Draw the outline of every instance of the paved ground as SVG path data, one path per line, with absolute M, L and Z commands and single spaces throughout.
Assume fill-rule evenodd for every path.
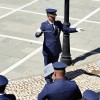
M 43 35 L 41 38 L 37 39 L 34 35 L 37 29 L 42 21 L 46 20 L 45 9 L 48 8 L 52 7 L 58 9 L 58 15 L 57 19 L 61 20 L 63 23 L 63 12 L 64 0 L 57 0 L 57 2 L 54 0 L 23 0 L 25 1 L 19 0 L 10 0 L 4 1 L 6 0 L 0 0 L 0 51 L 0 72 L 3 76 L 4 75 L 10 79 L 15 79 L 23 77 L 25 77 L 33 75 L 38 75 L 43 73 L 42 69 L 43 69 L 44 65 L 43 63 L 42 50 L 41 52 L 42 47 Z M 71 34 L 70 37 L 71 51 L 72 59 L 76 62 L 75 66 L 83 64 L 91 61 L 100 59 L 100 44 L 99 46 L 100 40 L 100 12 L 100 1 L 92 0 L 82 1 L 84 0 L 78 0 L 77 2 L 75 1 L 70 1 L 70 20 L 71 26 L 76 27 L 80 27 L 84 28 L 85 31 L 80 33 Z M 62 40 L 62 35 L 61 37 L 61 42 Z M 88 6 L 86 5 L 89 4 Z
M 41 38 L 37 39 L 34 35 L 41 22 L 46 20 L 46 16 L 45 11 L 46 8 L 50 8 L 52 7 L 57 9 L 58 11 L 58 15 L 57 19 L 62 21 L 63 23 L 63 17 L 64 0 L 14 0 L 0 0 L 0 74 L 4 75 L 10 80 L 16 80 L 20 78 L 22 79 L 26 77 L 35 76 L 39 76 L 43 74 L 43 70 L 44 64 L 43 65 L 42 47 L 43 35 Z M 70 37 L 71 53 L 72 59 L 73 59 L 75 63 L 74 67 L 77 68 L 77 66 L 80 68 L 79 66 L 82 66 L 87 63 L 95 60 L 96 61 L 100 59 L 100 8 L 100 0 L 84 0 L 86 1 L 81 0 L 77 0 L 77 2 L 75 1 L 70 1 L 70 19 L 71 27 L 80 27 L 84 28 L 85 31 L 80 33 L 71 34 Z M 62 40 L 62 34 L 61 36 L 61 42 Z
M 72 66 L 68 66 L 66 69 L 66 76 L 69 80 L 73 80 L 76 81 L 76 82 L 78 85 L 82 93 L 85 91 L 83 90 L 90 89 L 98 93 L 100 93 L 100 71 L 97 70 L 98 68 L 95 62 L 91 62 L 89 63 L 88 63 L 82 66 L 76 66 L 78 67 Z M 35 76 L 34 78 L 34 76 L 22 78 L 20 79 L 10 81 L 6 89 L 6 93 L 12 93 L 16 95 L 17 100 L 37 100 L 37 96 L 38 94 L 42 89 L 45 84 L 45 81 L 43 75 L 39 76 Z

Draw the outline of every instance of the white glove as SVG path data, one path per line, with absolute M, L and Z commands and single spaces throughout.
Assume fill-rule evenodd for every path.
M 36 32 L 39 33 L 43 32 L 42 31 L 39 27 Z
M 40 35 L 42 31 L 39 27 L 36 32 L 36 35 Z
M 77 28 L 75 29 L 79 32 L 84 31 L 84 29 L 82 28 Z

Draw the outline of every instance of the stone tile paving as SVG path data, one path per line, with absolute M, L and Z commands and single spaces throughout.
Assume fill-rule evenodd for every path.
M 90 89 L 96 91 L 100 89 L 100 73 L 97 69 L 97 66 L 95 62 L 90 62 L 92 63 L 88 63 L 81 66 L 70 66 L 66 68 L 66 75 L 69 80 L 75 80 L 79 87 L 82 93 L 84 93 L 82 92 L 86 89 Z M 45 84 L 45 79 L 44 81 L 43 75 L 39 75 L 41 76 L 37 76 L 33 77 L 35 76 L 27 77 L 22 79 L 14 80 L 10 81 L 8 85 L 7 84 L 6 93 L 11 93 L 16 95 L 17 100 L 37 100 L 37 96 L 38 94 L 41 90 Z
M 45 80 L 44 80 L 43 76 L 39 76 L 35 77 L 31 76 L 33 77 L 29 77 L 17 80 L 11 81 L 10 81 L 6 89 L 7 94 L 8 93 L 12 93 L 16 95 L 17 100 L 37 100 L 37 95 L 45 84 Z

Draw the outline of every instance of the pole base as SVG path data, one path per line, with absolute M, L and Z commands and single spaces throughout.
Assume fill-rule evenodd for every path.
M 60 61 L 63 62 L 69 66 L 72 64 L 72 61 L 71 57 L 61 57 Z

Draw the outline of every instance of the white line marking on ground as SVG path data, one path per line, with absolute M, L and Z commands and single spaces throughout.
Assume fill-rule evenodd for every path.
M 24 10 L 19 10 L 23 12 L 36 14 L 41 15 L 45 15 L 46 17 L 46 14 L 42 13 L 35 12 Z M 84 21 L 92 23 L 100 24 L 100 22 L 92 21 L 88 20 L 84 20 Z M 79 21 L 77 20 L 81 20 L 82 19 L 73 18 L 69 18 L 69 19 Z M 62 16 L 56 16 L 59 18 L 65 18 Z
M 27 13 L 33 13 L 34 14 L 47 16 L 47 14 L 35 12 L 31 11 L 23 10 L 19 10 L 19 11 Z M 0 6 L 0 8 L 12 10 L 16 10 L 15 9 L 6 7 Z M 75 20 L 79 20 L 81 19 L 71 18 L 70 19 Z M 65 18 L 62 16 L 56 16 L 59 18 Z
M 39 15 L 43 15 L 47 16 L 47 14 L 41 13 L 30 11 L 24 10 L 20 10 L 21 12 L 30 13 L 36 14 Z
M 98 8 L 86 16 L 82 19 L 78 21 L 78 22 L 73 25 L 73 27 L 75 27 L 80 24 L 84 21 L 89 18 L 100 10 L 100 8 Z
M 7 73 L 20 65 L 31 57 L 37 53 L 42 50 L 42 46 L 40 47 L 31 53 L 27 56 L 22 59 L 18 62 L 11 66 L 7 69 L 0 73 L 3 75 L 7 74 Z M 72 26 L 77 26 L 78 25 L 84 21 L 88 18 L 92 16 L 94 14 L 100 10 L 100 8 L 97 9 L 82 19 Z M 20 6 L 20 8 L 21 8 L 21 7 Z M 35 53 L 34 54 L 34 52 L 35 52 Z
M 100 53 L 98 52 L 91 52 L 87 50 L 84 50 L 75 48 L 71 48 L 72 51 L 77 51 L 86 53 L 90 52 L 92 54 L 96 54 L 100 55 Z
M 11 39 L 23 41 L 32 43 L 43 44 L 43 42 L 41 42 L 33 40 L 21 38 L 12 36 L 4 35 L 0 34 L 0 37 L 10 38 Z
M 29 39 L 27 39 L 16 37 L 5 35 L 0 34 L 0 37 L 10 38 L 11 39 L 18 40 L 26 42 L 39 44 L 43 44 L 43 42 L 31 40 Z M 88 50 L 84 50 L 75 48 L 71 48 L 71 50 L 76 51 L 85 52 L 83 53 L 89 52 Z M 97 52 L 90 52 L 92 53 L 99 53 Z M 61 34 L 62 34 L 62 33 L 61 32 Z
M 15 10 L 15 9 L 7 7 L 1 6 L 0 7 L 1 8 L 9 10 Z
M 83 22 L 94 14 L 100 10 L 100 8 L 98 8 L 95 10 L 94 11 L 83 18 L 71 26 L 71 27 L 75 27 Z M 61 38 L 62 36 L 64 34 L 61 34 Z
M 91 0 L 94 1 L 100 1 L 100 0 Z
M 45 15 L 46 17 L 46 14 L 42 13 L 35 12 L 24 10 L 20 10 L 20 11 L 28 13 L 38 14 L 41 15 Z M 100 24 L 100 22 L 92 21 L 88 20 L 84 20 L 84 21 L 92 23 Z M 76 21 L 81 19 L 73 18 L 69 18 L 69 19 L 73 20 L 77 20 Z M 62 16 L 56 16 L 59 18 L 65 18 Z
M 100 22 L 95 21 L 85 20 L 85 22 L 93 23 L 96 24 L 100 24 Z
M 36 54 L 40 51 L 42 50 L 42 46 L 40 47 L 26 56 L 16 63 L 8 68 L 2 72 L 0 74 L 3 75 L 7 74 L 9 72 L 23 63 L 30 58 Z
M 19 10 L 19 11 L 27 13 L 31 13 L 41 15 L 46 16 L 46 14 L 42 13 L 35 12 L 31 11 L 23 10 Z M 86 22 L 93 23 L 100 24 L 100 22 L 87 20 L 83 20 Z M 16 10 L 15 9 L 6 7 L 0 6 L 0 8 L 12 10 Z M 69 18 L 69 19 L 78 21 L 79 20 L 81 19 L 73 18 Z M 65 18 L 62 16 L 56 16 L 59 18 Z
M 5 18 L 7 16 L 11 15 L 11 14 L 16 12 L 32 4 L 40 0 L 35 0 L 22 6 L 12 11 L 1 16 L 0 15 L 0 19 Z

